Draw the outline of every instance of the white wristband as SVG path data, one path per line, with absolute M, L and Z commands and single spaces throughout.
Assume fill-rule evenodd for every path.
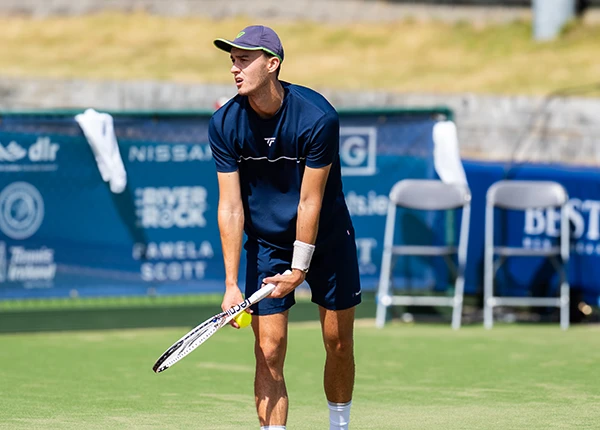
M 304 272 L 308 271 L 315 248 L 315 245 L 310 244 L 297 240 L 294 243 L 293 257 L 292 258 L 291 268 L 300 270 Z

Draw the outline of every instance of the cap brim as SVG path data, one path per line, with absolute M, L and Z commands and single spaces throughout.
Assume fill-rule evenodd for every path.
M 282 58 L 278 55 L 272 51 L 266 48 L 258 46 L 251 46 L 237 43 L 233 43 L 233 42 L 222 38 L 214 39 L 214 45 L 218 48 L 226 52 L 230 52 L 233 47 L 244 50 L 257 51 L 259 50 L 264 51 L 278 58 L 281 63 Z

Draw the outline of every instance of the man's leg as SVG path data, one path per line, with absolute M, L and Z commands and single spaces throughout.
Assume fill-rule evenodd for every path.
M 288 311 L 280 313 L 271 315 L 257 316 L 253 318 L 252 324 L 255 336 L 255 348 L 256 368 L 254 388 L 256 405 L 260 426 L 286 426 L 288 407 L 288 400 L 283 371 L 287 345 Z
M 350 408 L 354 384 L 355 372 L 355 367 L 353 347 L 353 332 L 355 308 L 338 311 L 331 311 L 319 306 L 323 337 L 326 353 L 326 359 L 324 375 L 324 387 L 330 410 L 331 429 L 346 429 L 348 425 Z

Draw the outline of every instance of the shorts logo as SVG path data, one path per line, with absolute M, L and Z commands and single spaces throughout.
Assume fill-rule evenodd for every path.
M 347 176 L 371 176 L 376 174 L 376 157 L 377 131 L 375 127 L 340 127 L 340 158 L 342 175 Z
M 44 216 L 44 203 L 41 195 L 37 189 L 31 184 L 24 182 L 15 182 L 4 188 L 0 194 L 0 230 L 10 238 L 18 240 L 27 239 L 37 232 L 42 223 Z

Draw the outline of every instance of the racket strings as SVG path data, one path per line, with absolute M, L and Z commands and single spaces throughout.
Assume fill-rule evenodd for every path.
M 206 326 L 200 327 L 199 330 L 187 335 L 184 340 L 189 340 L 192 336 L 194 339 L 190 342 L 184 342 L 180 349 L 172 353 L 169 358 L 166 359 L 161 367 L 168 368 L 185 357 L 208 339 L 220 328 L 228 322 L 229 318 L 225 318 L 220 314 L 211 320 Z

